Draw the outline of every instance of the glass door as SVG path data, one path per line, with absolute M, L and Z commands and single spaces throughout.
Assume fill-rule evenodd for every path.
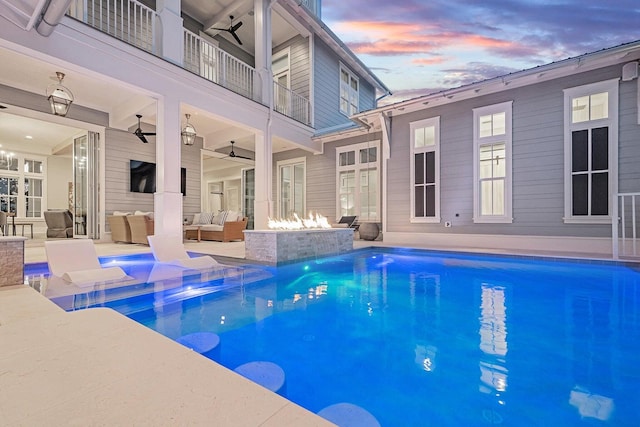
M 248 217 L 247 229 L 254 230 L 254 213 L 255 191 L 255 169 L 251 168 L 242 170 L 242 209 L 244 216 Z
M 87 132 L 87 134 L 74 139 L 73 150 L 73 201 L 72 205 L 73 209 L 73 227 L 74 237 L 86 237 L 94 239 L 99 238 L 99 233 L 97 217 L 99 208 L 98 203 L 98 152 L 99 134 L 92 132 Z
M 279 186 L 278 190 L 279 198 L 279 209 L 278 214 L 280 218 L 292 218 L 295 213 L 300 217 L 305 217 L 305 162 L 298 162 L 294 160 L 295 163 L 281 164 L 278 165 L 278 178 Z

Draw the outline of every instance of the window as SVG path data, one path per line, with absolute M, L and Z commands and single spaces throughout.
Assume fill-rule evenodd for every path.
M 358 113 L 359 109 L 359 80 L 349 71 L 342 65 L 340 67 L 340 111 L 344 114 L 348 116 Z
M 512 101 L 473 110 L 474 126 L 474 222 L 479 223 L 489 222 L 496 223 L 512 223 L 511 149 L 512 141 Z
M 564 221 L 568 223 L 606 223 L 610 221 L 610 197 L 614 192 L 617 179 L 614 168 L 617 163 L 617 129 L 618 79 L 568 89 L 564 90 L 565 114 L 565 214 Z
M 42 213 L 45 208 L 44 204 L 45 172 L 45 164 L 44 159 L 33 158 L 35 156 L 24 157 L 21 155 L 13 155 L 8 161 L 5 157 L 4 161 L 0 160 L 0 210 L 6 212 L 14 212 L 18 217 L 37 218 L 42 218 Z
M 278 170 L 278 198 L 279 202 L 278 207 L 279 211 L 278 214 L 280 218 L 290 218 L 295 214 L 302 218 L 306 216 L 305 207 L 306 202 L 305 197 L 305 188 L 306 184 L 305 179 L 306 160 L 303 158 L 289 160 L 278 162 L 277 166 Z
M 356 215 L 360 221 L 377 221 L 380 203 L 379 178 L 379 141 L 369 142 L 337 148 L 337 192 L 338 198 L 337 217 L 352 215 Z
M 412 207 L 411 222 L 440 222 L 440 193 L 439 182 L 440 176 L 439 145 L 440 141 L 439 117 L 410 123 L 411 153 L 411 172 L 412 180 L 411 203 Z

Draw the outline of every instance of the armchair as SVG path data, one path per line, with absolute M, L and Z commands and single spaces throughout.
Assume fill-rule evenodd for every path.
M 44 212 L 45 222 L 47 226 L 47 230 L 46 234 L 47 238 L 68 238 L 73 237 L 73 219 L 70 211 L 66 210 L 49 210 Z

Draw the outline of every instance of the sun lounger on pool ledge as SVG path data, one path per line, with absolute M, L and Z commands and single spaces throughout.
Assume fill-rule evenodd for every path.
M 186 251 L 181 236 L 168 236 L 154 235 L 152 236 L 147 236 L 151 250 L 156 261 L 185 268 L 196 269 L 207 269 L 219 267 L 225 267 L 209 256 L 203 256 L 191 258 Z
M 74 240 L 45 241 L 45 251 L 50 271 L 53 276 L 60 277 L 66 281 L 80 287 L 90 286 L 99 283 L 133 279 L 118 266 L 104 268 L 101 266 L 96 253 L 93 241 L 89 239 L 72 239 Z

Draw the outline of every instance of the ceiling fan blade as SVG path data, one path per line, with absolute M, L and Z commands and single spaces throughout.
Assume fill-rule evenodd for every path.
M 148 141 L 144 135 L 140 133 L 135 133 L 136 136 L 144 143 L 148 143 Z
M 239 29 L 243 24 L 243 22 L 241 21 L 236 24 L 230 27 L 230 32 L 232 32 L 232 33 Z
M 236 31 L 230 31 L 231 34 L 235 39 L 239 45 L 241 45 L 243 44 L 239 37 L 238 36 L 235 32 Z

